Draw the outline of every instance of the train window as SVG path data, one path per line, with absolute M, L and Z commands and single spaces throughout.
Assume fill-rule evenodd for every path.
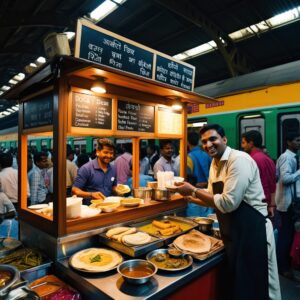
M 295 113 L 293 114 L 281 114 L 279 117 L 279 123 L 278 121 L 279 127 L 280 139 L 278 144 L 279 148 L 279 154 L 283 153 L 286 149 L 286 139 L 287 133 L 296 133 L 300 132 L 300 113 Z
M 79 149 L 80 153 L 86 153 L 86 139 L 75 139 L 74 137 L 74 149 Z
M 239 130 L 239 139 L 241 142 L 241 137 L 244 132 L 247 132 L 251 130 L 256 130 L 260 132 L 262 136 L 263 146 L 265 143 L 265 119 L 260 115 L 256 115 L 258 114 L 254 115 L 252 115 L 242 116 L 240 119 Z

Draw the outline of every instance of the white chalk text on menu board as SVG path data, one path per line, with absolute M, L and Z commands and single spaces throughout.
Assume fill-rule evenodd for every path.
M 112 100 L 108 98 L 85 94 L 74 92 L 72 95 L 72 126 L 77 127 L 91 128 L 104 129 L 111 129 L 112 127 L 111 123 L 112 117 Z
M 154 132 L 154 106 L 135 103 L 130 102 L 126 101 L 118 101 L 118 107 L 117 130 L 127 131 L 148 132 Z
M 148 78 L 152 78 L 153 53 L 133 45 L 129 43 L 83 25 L 82 27 L 80 50 L 80 57 L 94 62 L 141 76 Z
M 46 93 L 48 94 L 41 95 L 29 101 L 24 103 L 23 118 L 23 125 L 24 129 L 32 128 L 49 125 L 52 125 L 53 121 L 53 93 Z
M 182 134 L 182 116 L 181 112 L 176 112 L 171 109 L 163 107 L 159 107 L 158 110 L 158 132 L 162 134 L 178 134 L 178 135 Z
M 177 87 L 187 90 L 192 91 L 193 87 L 193 77 L 194 69 L 164 57 L 157 55 L 156 66 L 155 79 L 158 81 Z

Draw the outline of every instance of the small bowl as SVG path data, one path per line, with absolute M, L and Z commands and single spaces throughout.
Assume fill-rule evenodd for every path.
M 129 260 L 125 261 L 118 266 L 117 269 L 118 273 L 123 277 L 126 282 L 134 284 L 143 284 L 149 281 L 157 271 L 157 267 L 152 263 L 148 261 L 140 259 L 132 259 L 134 260 Z
M 170 248 L 169 250 L 168 248 L 168 254 L 173 257 L 182 257 L 184 255 L 182 251 L 179 250 L 174 248 Z
M 205 233 L 210 234 L 213 226 L 214 220 L 210 218 L 202 217 L 197 217 L 192 220 L 197 223 L 198 223 L 198 229 L 203 233 Z
M 185 178 L 183 177 L 175 176 L 174 178 L 174 182 L 184 182 Z

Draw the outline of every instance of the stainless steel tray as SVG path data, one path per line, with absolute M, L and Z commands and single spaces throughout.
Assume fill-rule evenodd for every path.
M 51 273 L 50 271 L 50 269 L 51 271 L 52 261 L 48 259 L 45 259 L 45 260 L 41 265 L 31 268 L 21 271 L 20 270 L 20 275 L 22 279 L 26 280 L 29 282 L 31 282 L 35 280 Z
M 164 243 L 162 239 L 150 235 L 151 239 L 149 243 L 143 245 L 137 246 L 129 246 L 114 240 L 110 239 L 106 236 L 106 233 L 102 233 L 100 234 L 99 235 L 99 240 L 101 243 L 106 245 L 114 249 L 119 251 L 132 257 L 137 257 L 145 254 L 164 245 Z
M 167 220 L 181 222 L 187 224 L 191 226 L 191 228 L 182 231 L 168 236 L 162 236 L 164 235 L 150 233 L 151 235 L 163 240 L 164 245 L 167 245 L 171 243 L 174 238 L 191 230 L 197 227 L 199 225 L 198 224 L 194 222 L 194 221 L 184 217 L 170 216 L 164 216 L 162 217 L 152 218 L 139 223 L 135 223 L 128 226 L 132 227 L 136 227 L 138 230 L 143 231 L 139 229 L 139 228 L 145 225 L 152 223 L 153 220 L 159 220 L 157 221 Z

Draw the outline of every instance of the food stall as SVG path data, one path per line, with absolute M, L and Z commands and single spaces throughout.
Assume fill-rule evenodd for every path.
M 202 290 L 205 299 L 215 299 L 218 295 L 215 287 L 223 253 L 208 256 L 175 275 L 168 273 L 157 274 L 146 284 L 138 287 L 127 284 L 115 270 L 94 274 L 78 272 L 69 263 L 69 257 L 80 250 L 104 244 L 130 256 L 141 256 L 152 250 L 168 244 L 173 240 L 161 237 L 150 239 L 149 246 L 137 248 L 118 246 L 118 242 L 106 241 L 105 232 L 111 228 L 128 226 L 133 227 L 148 220 L 170 218 L 185 209 L 186 203 L 180 195 L 174 195 L 166 201 L 146 200 L 141 204 L 133 207 L 121 206 L 109 213 L 89 213 L 91 208 L 84 208 L 89 212 L 68 219 L 68 204 L 66 198 L 66 145 L 68 137 L 84 136 L 124 138 L 130 138 L 133 146 L 133 155 L 132 168 L 134 189 L 139 187 L 139 161 L 140 141 L 150 139 L 178 139 L 180 146 L 180 175 L 185 178 L 187 153 L 186 146 L 187 103 L 210 103 L 215 100 L 193 92 L 195 71 L 194 67 L 96 26 L 83 19 L 78 21 L 75 51 L 75 57 L 65 56 L 56 57 L 41 67 L 8 93 L 7 98 L 19 101 L 19 159 L 20 239 L 26 245 L 38 248 L 54 261 L 54 271 L 60 277 L 73 285 L 87 298 L 100 297 L 124 299 L 161 298 L 171 293 L 175 299 L 187 291 Z M 46 209 L 29 204 L 27 197 L 27 141 L 32 136 L 45 136 L 53 138 L 53 202 Z M 92 91 L 95 86 L 102 89 L 101 93 Z M 186 232 L 195 227 L 192 221 Z

